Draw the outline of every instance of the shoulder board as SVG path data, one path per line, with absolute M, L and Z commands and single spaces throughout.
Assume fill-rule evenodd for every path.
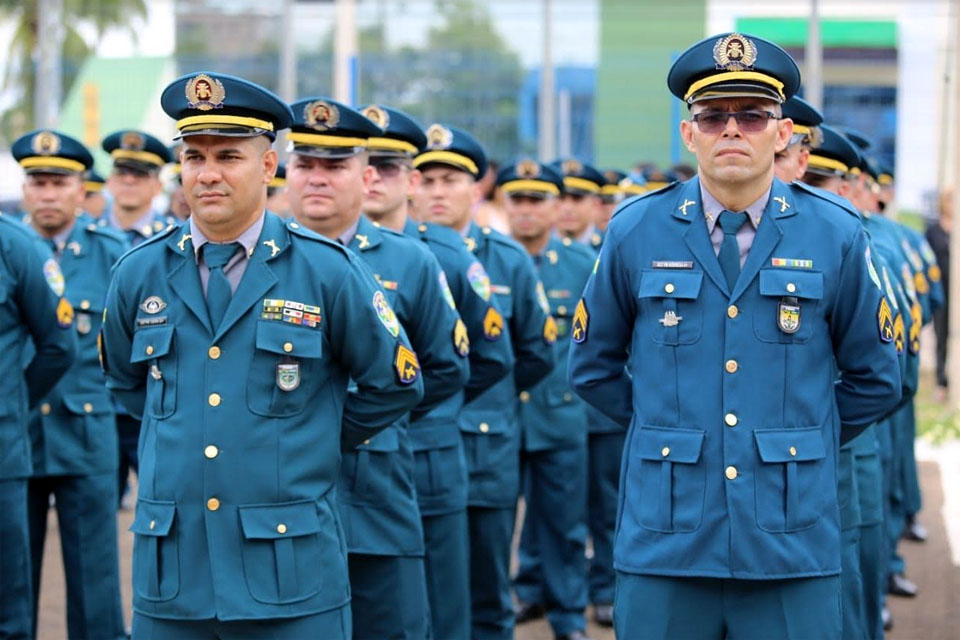
M 512 238 L 490 227 L 482 227 L 482 236 L 501 245 L 504 245 L 526 254 L 526 250 L 516 241 Z
M 675 181 L 659 189 L 630 197 L 622 201 L 614 210 L 611 215 L 611 219 L 625 209 L 641 201 L 666 194 L 674 189 L 682 183 L 678 181 Z
M 286 223 L 285 226 L 292 235 L 308 239 L 335 249 L 349 258 L 353 255 L 348 249 L 337 242 L 331 240 L 311 230 L 292 220 Z
M 380 232 L 389 237 L 396 238 L 401 238 L 405 241 L 410 241 L 414 240 L 414 239 L 401 232 L 378 225 L 377 228 Z
M 811 186 L 799 181 L 795 181 L 786 186 L 797 188 L 813 196 L 838 206 L 854 217 L 859 219 L 860 215 L 856 209 L 848 200 L 828 191 L 815 187 Z
M 90 222 L 85 225 L 85 231 L 91 234 L 108 238 L 120 244 L 126 244 L 126 237 L 119 231 L 109 227 L 101 227 L 94 223 Z
M 435 242 L 447 245 L 453 248 L 458 249 L 463 246 L 463 239 L 457 232 L 450 228 L 435 224 L 422 222 L 417 224 L 417 229 L 421 239 L 430 242 Z
M 129 249 L 119 258 L 114 266 L 118 267 L 127 257 L 148 247 L 151 247 L 171 235 L 179 227 L 173 226 L 169 226 L 146 239 L 136 246 Z M 89 223 L 86 228 L 87 232 L 91 232 L 95 229 L 101 231 L 105 230 L 96 223 Z
M 579 242 L 574 242 L 568 245 L 564 243 L 563 246 L 564 250 L 570 252 L 568 253 L 576 254 L 587 259 L 592 263 L 595 259 L 597 255 L 595 249 L 590 246 L 585 245 Z

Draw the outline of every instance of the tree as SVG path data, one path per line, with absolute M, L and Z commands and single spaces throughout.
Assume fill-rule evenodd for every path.
M 11 141 L 34 127 L 33 105 L 36 80 L 34 56 L 39 36 L 38 0 L 0 0 L 0 14 L 15 21 L 14 35 L 9 44 L 8 65 L 3 74 L 3 88 L 17 93 L 17 100 L 0 118 L 0 132 L 7 141 Z M 109 28 L 126 27 L 134 38 L 136 34 L 131 25 L 135 18 L 145 18 L 147 13 L 145 0 L 63 0 L 63 26 L 64 30 L 62 96 L 67 94 L 88 55 L 92 52 L 94 43 L 87 43 L 76 29 L 77 24 L 85 23 L 93 26 L 99 39 Z

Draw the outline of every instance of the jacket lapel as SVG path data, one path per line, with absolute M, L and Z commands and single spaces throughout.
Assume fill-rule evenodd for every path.
M 183 301 L 184 305 L 203 325 L 209 333 L 213 333 L 203 292 L 193 246 L 191 241 L 190 228 L 189 224 L 184 224 L 175 232 L 170 235 L 165 241 L 168 248 L 175 256 L 171 261 L 173 265 L 168 275 L 168 281 L 172 290 Z
M 748 254 L 744 266 L 736 283 L 730 301 L 736 301 L 750 285 L 779 243 L 783 234 L 778 220 L 797 214 L 796 206 L 786 185 L 775 177 L 771 190 L 770 198 L 764 210 L 763 216 Z
M 687 224 L 687 228 L 684 233 L 684 241 L 707 275 L 722 292 L 729 295 L 729 290 L 708 233 L 701 198 L 699 179 L 693 178 L 687 182 L 681 191 L 671 213 L 673 218 Z

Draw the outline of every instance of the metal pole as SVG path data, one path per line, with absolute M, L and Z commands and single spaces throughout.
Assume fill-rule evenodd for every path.
M 558 107 L 557 111 L 558 123 L 558 143 L 559 155 L 562 157 L 568 157 L 573 155 L 572 146 L 572 104 L 570 91 L 566 89 L 561 89 L 558 95 Z
M 62 24 L 63 0 L 39 0 L 37 4 L 38 34 L 37 42 L 36 79 L 34 101 L 34 114 L 35 126 L 39 128 L 52 128 L 56 126 L 60 104 L 62 76 L 62 48 L 64 33 Z
M 289 103 L 297 100 L 297 79 L 296 66 L 297 62 L 295 46 L 293 13 L 296 4 L 295 0 L 283 0 L 281 10 L 281 33 L 285 34 L 281 41 L 281 47 L 279 87 L 280 96 Z
M 807 43 L 805 51 L 806 65 L 806 72 L 804 80 L 804 95 L 807 101 L 821 111 L 823 106 L 822 51 L 819 10 L 819 0 L 810 0 L 810 11 Z
M 950 253 L 953 257 L 950 266 L 950 289 L 947 294 L 955 303 L 950 305 L 948 323 L 949 330 L 948 349 L 948 372 L 950 405 L 955 411 L 960 409 L 960 302 L 960 238 L 960 230 L 957 226 L 960 208 L 960 126 L 956 126 L 957 119 L 960 115 L 960 52 L 960 9 L 956 3 L 951 3 L 953 36 L 951 40 L 953 47 L 951 52 L 953 60 L 950 79 L 955 98 L 951 103 L 954 141 L 952 150 L 953 184 L 953 198 L 951 216 Z
M 555 82 L 552 55 L 552 31 L 551 27 L 552 7 L 552 0 L 542 0 L 542 23 L 543 43 L 539 92 L 539 130 L 538 149 L 539 157 L 542 162 L 550 162 L 556 158 Z
M 336 0 L 336 27 L 334 62 L 334 99 L 344 103 L 350 104 L 353 97 L 353 63 L 356 56 L 357 40 L 355 17 L 355 0 Z

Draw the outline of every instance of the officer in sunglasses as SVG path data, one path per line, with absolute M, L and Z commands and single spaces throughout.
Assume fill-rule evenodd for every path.
M 838 448 L 895 407 L 901 393 L 892 311 L 884 296 L 857 213 L 846 201 L 799 183 L 786 184 L 774 176 L 775 154 L 788 147 L 794 123 L 782 115 L 782 104 L 797 92 L 801 78 L 794 60 L 778 45 L 752 36 L 727 32 L 690 46 L 675 62 L 667 78 L 670 91 L 687 104 L 691 117 L 680 124 L 683 141 L 698 160 L 698 176 L 626 202 L 610 221 L 597 264 L 571 319 L 571 385 L 585 400 L 628 428 L 621 474 L 620 512 L 613 553 L 617 579 L 613 621 L 618 639 L 755 637 L 834 638 L 841 636 L 840 579 L 841 542 L 837 490 Z

